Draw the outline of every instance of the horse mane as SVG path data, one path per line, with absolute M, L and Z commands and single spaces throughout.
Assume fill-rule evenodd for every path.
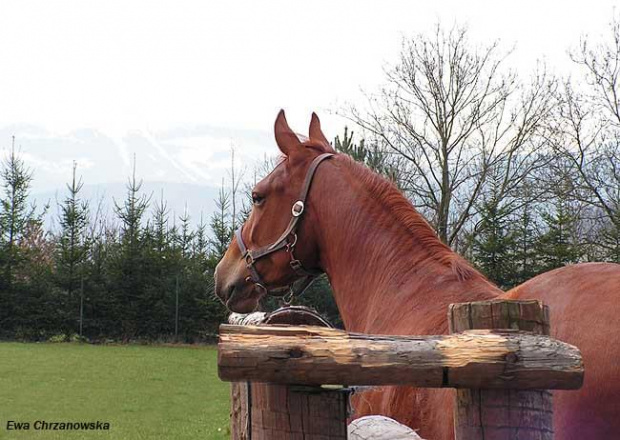
M 443 265 L 451 269 L 456 278 L 460 281 L 470 279 L 476 276 L 484 277 L 479 272 L 472 268 L 468 262 L 440 240 L 430 225 L 392 182 L 346 155 L 338 154 L 341 161 L 359 180 L 361 184 L 368 192 L 374 202 L 380 205 L 394 216 L 389 220 L 398 222 L 410 236 L 421 243 L 429 252 L 431 257 Z

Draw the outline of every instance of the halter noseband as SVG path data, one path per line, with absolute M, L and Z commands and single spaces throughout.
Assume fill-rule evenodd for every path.
M 319 272 L 306 270 L 298 259 L 295 258 L 293 251 L 297 243 L 297 236 L 296 231 L 305 209 L 305 204 L 314 175 L 318 167 L 324 160 L 329 159 L 334 155 L 330 153 L 326 153 L 318 156 L 313 160 L 307 172 L 300 196 L 296 202 L 292 205 L 291 212 L 291 218 L 285 230 L 276 241 L 271 244 L 252 251 L 246 247 L 242 237 L 243 224 L 235 232 L 236 241 L 250 274 L 246 281 L 252 281 L 258 289 L 262 289 L 265 293 L 279 296 L 283 296 L 286 294 L 278 295 L 278 293 L 287 287 L 269 290 L 257 270 L 255 266 L 256 261 L 266 256 L 283 249 L 290 254 L 291 260 L 289 264 L 295 273 L 304 279 L 299 288 L 294 291 L 292 285 L 288 286 L 291 298 L 294 294 L 300 294 L 310 285 Z

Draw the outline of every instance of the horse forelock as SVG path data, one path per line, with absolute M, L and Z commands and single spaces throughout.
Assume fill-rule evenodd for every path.
M 377 229 L 392 225 L 396 221 L 412 240 L 418 240 L 428 252 L 428 258 L 434 259 L 443 265 L 451 269 L 455 277 L 460 281 L 470 279 L 477 276 L 484 278 L 481 274 L 471 267 L 467 261 L 452 250 L 440 240 L 430 225 L 392 182 L 363 165 L 344 155 L 339 155 L 343 164 L 359 181 L 366 190 L 373 202 L 380 205 L 393 216 L 381 218 Z M 405 260 L 401 259 L 402 264 L 410 264 Z M 402 252 L 398 249 L 393 248 L 393 252 Z

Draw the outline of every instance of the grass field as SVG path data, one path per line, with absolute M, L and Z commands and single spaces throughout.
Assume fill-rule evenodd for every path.
M 228 384 L 220 382 L 216 373 L 216 351 L 213 347 L 117 346 L 102 346 L 71 344 L 40 344 L 0 343 L 0 439 L 166 439 L 228 439 L 229 389 Z M 74 422 L 101 421 L 110 423 L 110 431 L 35 431 L 32 424 L 38 420 L 53 422 Z M 31 423 L 30 431 L 9 431 L 6 424 L 8 420 Z

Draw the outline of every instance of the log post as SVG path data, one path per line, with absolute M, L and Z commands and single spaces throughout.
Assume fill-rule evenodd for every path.
M 455 436 L 456 440 L 467 440 L 488 439 L 553 440 L 553 424 L 552 395 L 549 390 L 487 389 L 457 389 L 454 414 Z M 549 336 L 549 309 L 538 301 L 522 301 L 495 300 L 479 302 L 452 304 L 449 309 L 448 316 L 451 334 L 477 329 L 508 329 L 525 331 Z M 520 359 L 505 359 L 510 363 Z M 511 373 L 506 371 L 507 377 Z
M 244 381 L 231 383 L 231 440 L 347 440 L 348 393 L 349 389 L 326 389 L 319 386 L 297 386 L 288 384 L 284 385 Z M 257 314 L 253 317 L 231 316 L 230 321 L 235 324 L 251 325 L 256 324 L 274 324 L 328 326 L 329 324 L 313 311 L 302 307 L 292 307 L 281 309 L 271 314 Z
M 230 421 L 231 439 L 236 440 L 251 440 L 251 409 L 249 405 L 251 389 L 251 384 L 247 381 L 231 382 L 230 393 L 230 400 L 231 404 L 230 415 Z M 265 313 L 259 312 L 250 314 L 240 314 L 234 313 L 229 316 L 229 323 L 239 325 L 259 325 L 265 320 Z
M 323 389 L 319 387 L 297 387 L 293 385 L 281 385 L 261 383 L 252 383 L 251 414 L 251 440 L 347 440 L 347 422 L 348 392 L 344 390 L 337 390 Z

